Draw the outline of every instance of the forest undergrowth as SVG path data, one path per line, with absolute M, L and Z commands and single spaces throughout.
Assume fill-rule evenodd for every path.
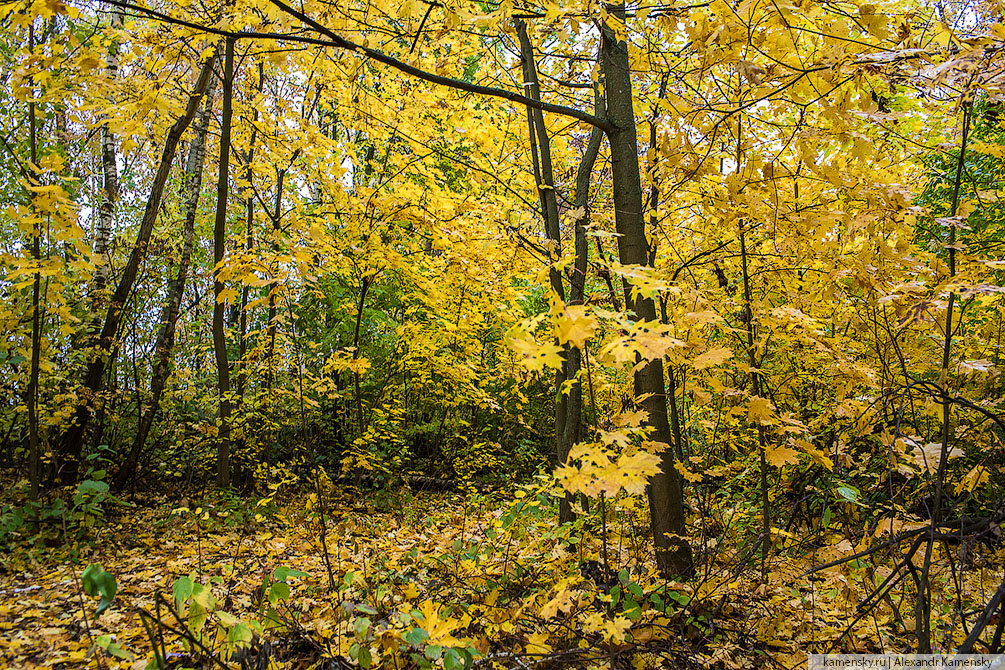
M 855 505 L 843 504 L 828 525 L 780 531 L 763 558 L 754 532 L 757 513 L 716 481 L 692 486 L 697 574 L 688 581 L 661 580 L 647 548 L 648 513 L 637 497 L 621 497 L 579 512 L 575 523 L 557 525 L 557 492 L 543 476 L 510 492 L 415 492 L 408 488 L 372 490 L 335 486 L 323 475 L 312 482 L 287 482 L 252 500 L 211 492 L 144 492 L 133 501 L 108 496 L 92 517 L 71 517 L 24 538 L 0 565 L 0 659 L 6 667 L 103 668 L 600 668 L 796 667 L 811 653 L 911 652 L 913 641 L 915 588 L 904 582 L 888 588 L 903 553 L 878 526 L 871 535 L 855 533 Z M 999 542 L 936 547 L 933 569 L 933 644 L 946 649 L 958 646 L 968 632 L 957 613 L 980 611 L 1002 580 Z

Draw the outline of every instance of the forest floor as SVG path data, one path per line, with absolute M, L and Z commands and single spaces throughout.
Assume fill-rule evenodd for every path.
M 908 651 L 913 623 L 910 593 L 894 591 L 864 617 L 856 607 L 891 570 L 858 560 L 812 575 L 806 569 L 852 552 L 847 539 L 800 557 L 778 550 L 761 574 L 760 559 L 728 532 L 698 548 L 699 577 L 687 582 L 661 581 L 654 571 L 640 500 L 623 499 L 564 528 L 557 526 L 554 499 L 541 484 L 507 494 L 418 494 L 328 489 L 319 493 L 295 492 L 250 500 L 209 494 L 201 497 L 144 493 L 127 505 L 107 503 L 102 518 L 76 519 L 72 525 L 50 527 L 0 560 L 0 666 L 15 668 L 317 668 L 382 667 L 506 668 L 797 667 L 810 651 Z M 96 563 L 114 577 L 118 589 L 109 607 L 97 616 L 98 599 L 85 593 L 83 570 Z M 991 564 L 968 572 L 974 608 L 993 592 L 1001 578 Z M 944 644 L 951 645 L 956 627 L 946 624 Z

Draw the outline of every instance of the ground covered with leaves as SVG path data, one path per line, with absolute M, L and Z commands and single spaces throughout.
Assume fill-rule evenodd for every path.
M 542 479 L 508 493 L 426 493 L 361 490 L 315 482 L 312 487 L 276 487 L 272 495 L 251 500 L 213 494 L 142 495 L 145 503 L 109 503 L 101 518 L 57 524 L 23 538 L 3 560 L 0 581 L 0 661 L 8 667 L 187 668 L 504 668 L 797 667 L 812 651 L 874 652 L 909 651 L 914 630 L 912 591 L 903 584 L 876 592 L 901 558 L 900 550 L 874 553 L 814 572 L 810 570 L 883 543 L 882 528 L 852 544 L 849 532 L 818 532 L 811 547 L 798 537 L 779 535 L 763 568 L 759 549 L 747 539 L 744 507 L 722 508 L 697 541 L 699 573 L 689 581 L 659 579 L 649 553 L 643 498 L 622 497 L 582 512 L 575 524 L 557 525 L 557 493 Z M 932 629 L 941 646 L 952 648 L 966 636 L 957 614 L 981 608 L 1001 581 L 1000 554 L 984 545 L 967 548 L 968 571 L 961 570 L 959 546 L 942 551 L 936 545 Z

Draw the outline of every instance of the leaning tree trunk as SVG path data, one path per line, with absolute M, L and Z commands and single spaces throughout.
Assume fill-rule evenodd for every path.
M 234 38 L 227 38 L 223 83 L 223 95 L 218 179 L 217 190 L 218 194 L 214 228 L 214 303 L 212 327 L 215 356 L 218 374 L 219 414 L 220 424 L 218 437 L 217 468 L 217 485 L 222 488 L 229 487 L 231 482 L 230 449 L 230 388 L 229 365 L 225 328 L 225 305 L 220 298 L 225 286 L 221 277 L 225 252 L 226 234 L 226 213 L 229 178 L 229 160 L 231 137 L 234 50 Z
M 88 364 L 83 383 L 79 390 L 80 400 L 77 408 L 56 444 L 60 480 L 70 484 L 77 480 L 84 439 L 111 354 L 126 303 L 130 296 L 142 261 L 145 256 L 180 139 L 195 117 L 201 99 L 211 79 L 216 58 L 215 53 L 203 65 L 184 112 L 170 128 L 165 139 L 160 161 L 151 189 L 133 248 L 111 299 L 104 322 L 98 336 L 95 353 Z
M 585 152 L 577 171 L 576 188 L 573 214 L 575 230 L 575 260 L 570 284 L 569 305 L 583 304 L 585 295 L 585 282 L 588 265 L 589 249 L 586 229 L 589 218 L 589 195 L 592 172 L 603 140 L 603 132 L 594 126 Z M 582 366 L 583 350 L 570 345 L 567 350 L 565 375 L 567 379 L 573 380 L 566 404 L 563 443 L 566 450 L 564 455 L 567 459 L 568 450 L 582 439 L 583 411 L 583 395 L 582 382 L 577 377 Z M 571 504 L 572 497 L 568 492 L 560 503 L 560 522 L 569 522 L 575 519 Z M 603 98 L 598 88 L 596 95 L 595 114 L 603 115 Z
M 561 239 L 559 214 L 554 182 L 550 140 L 541 110 L 528 107 L 527 114 L 534 175 L 537 186 L 544 222 L 545 233 L 552 246 L 549 250 L 549 260 L 561 257 Z M 554 419 L 556 456 L 559 463 L 564 464 L 571 445 L 565 441 L 568 398 L 562 392 L 562 387 L 569 376 L 566 369 L 569 357 L 567 347 L 565 360 L 556 373 L 556 397 Z M 536 101 L 541 100 L 535 57 L 525 21 L 517 20 L 516 26 L 520 43 L 523 75 L 527 96 Z M 549 272 L 550 285 L 558 300 L 565 302 L 565 293 L 561 273 L 553 265 Z M 571 521 L 571 507 L 566 503 L 560 511 L 560 521 Z
M 622 264 L 649 265 L 643 214 L 643 203 L 628 48 L 624 41 L 618 41 L 611 26 L 603 25 L 601 42 L 601 59 L 604 76 L 608 119 L 615 127 L 608 131 L 611 155 L 616 229 L 618 233 L 619 260 Z M 670 448 L 662 452 L 661 470 L 652 480 L 648 488 L 652 532 L 656 549 L 657 567 L 665 577 L 692 574 L 694 569 L 691 548 L 684 535 L 685 530 L 682 479 L 675 467 L 675 456 Z M 658 359 L 647 363 L 634 374 L 634 389 L 648 415 L 647 424 L 652 429 L 651 440 L 669 445 L 672 438 L 667 412 L 665 384 L 662 361 Z M 657 315 L 654 301 L 643 297 L 634 298 L 626 281 L 625 286 L 625 305 L 633 311 L 637 320 L 656 321 Z M 612 17 L 619 21 L 625 21 L 625 8 L 622 4 L 608 6 Z
M 186 163 L 183 186 L 185 213 L 182 252 L 176 277 L 169 282 L 166 301 L 161 310 L 160 319 L 161 326 L 154 347 L 155 356 L 151 384 L 151 402 L 145 413 L 141 408 L 138 428 L 129 454 L 117 473 L 115 481 L 116 487 L 121 489 L 135 477 L 137 465 L 148 435 L 159 409 L 159 404 L 169 376 L 172 351 L 175 338 L 176 327 L 191 261 L 194 242 L 194 227 L 201 187 L 206 140 L 216 86 L 212 82 L 207 89 L 205 103 L 196 122 L 196 133 L 190 145 Z

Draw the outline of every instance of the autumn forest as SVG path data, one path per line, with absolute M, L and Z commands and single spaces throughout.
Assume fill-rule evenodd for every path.
M 1005 8 L 996 0 L 637 0 L 0 0 L 0 666 L 14 668 L 422 669 L 690 668 L 807 670 L 808 653 L 1001 653 L 1005 647 L 1005 379 L 1001 374 L 1005 313 Z

